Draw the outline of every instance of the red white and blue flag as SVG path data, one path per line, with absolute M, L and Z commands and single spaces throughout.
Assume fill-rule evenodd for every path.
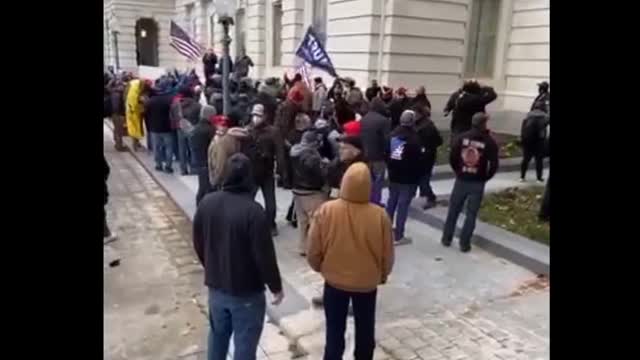
M 203 55 L 204 49 L 202 46 L 192 39 L 189 36 L 186 32 L 173 21 L 171 21 L 170 28 L 170 45 L 179 53 L 187 58 L 192 61 L 199 61 Z

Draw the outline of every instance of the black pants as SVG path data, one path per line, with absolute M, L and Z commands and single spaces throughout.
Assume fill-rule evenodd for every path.
M 198 190 L 196 196 L 196 205 L 198 205 L 202 199 L 207 194 L 212 191 L 212 187 L 210 183 L 209 177 L 208 166 L 200 167 L 195 169 L 197 173 L 198 179 Z
M 267 220 L 271 227 L 275 227 L 276 209 L 275 184 L 275 180 L 273 175 L 272 175 L 260 180 L 256 185 L 257 185 L 253 195 L 255 197 L 257 193 L 258 189 L 260 189 L 262 193 L 264 201 Z
M 430 183 L 434 166 L 434 162 L 426 165 L 427 170 L 421 179 L 419 185 L 419 192 L 420 196 L 425 198 L 431 202 L 435 202 L 437 198 L 432 188 Z
M 528 167 L 531 160 L 535 157 L 536 175 L 538 180 L 541 180 L 543 177 L 543 166 L 544 152 L 543 143 L 537 143 L 531 144 L 523 145 L 523 159 L 521 165 L 521 178 L 525 178 Z
M 377 290 L 365 293 L 344 291 L 337 289 L 326 283 L 325 283 L 323 296 L 326 324 L 326 341 L 324 353 L 324 360 L 342 360 L 345 347 L 345 334 L 348 311 L 350 301 L 352 301 L 355 324 L 355 347 L 354 356 L 355 360 L 372 360 L 375 347 L 375 314 Z

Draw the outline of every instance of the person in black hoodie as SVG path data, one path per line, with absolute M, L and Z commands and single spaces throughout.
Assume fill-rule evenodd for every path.
M 396 96 L 389 106 L 389 108 L 391 119 L 391 123 L 392 129 L 395 129 L 399 124 L 400 117 L 402 113 L 410 107 L 411 103 L 411 99 L 407 96 L 406 92 L 406 88 L 401 87 L 396 90 Z
M 469 131 L 461 134 L 453 142 L 450 154 L 450 164 L 456 175 L 456 178 L 449 202 L 449 208 L 443 231 L 441 242 L 446 248 L 451 245 L 452 240 L 459 215 L 466 203 L 465 221 L 460 236 L 460 251 L 465 252 L 471 251 L 471 240 L 484 193 L 485 185 L 496 173 L 499 165 L 498 158 L 498 146 L 487 128 L 488 115 L 484 113 L 475 113 L 472 119 L 473 128 Z
M 382 190 L 384 186 L 386 167 L 385 161 L 387 156 L 386 152 L 391 130 L 391 120 L 388 115 L 388 112 L 382 99 L 377 97 L 371 101 L 370 110 L 360 121 L 361 127 L 361 132 L 360 136 L 364 147 L 364 154 L 369 161 L 368 165 L 373 175 L 371 193 L 371 202 L 382 206 Z
M 261 206 L 253 200 L 252 194 L 254 187 L 250 161 L 243 153 L 236 153 L 229 158 L 226 166 L 228 170 L 222 186 L 222 190 L 208 194 L 201 202 L 196 211 L 193 222 L 193 243 L 196 254 L 205 271 L 205 284 L 209 290 L 209 311 L 210 333 L 208 344 L 208 359 L 226 359 L 232 333 L 234 339 L 235 357 L 242 359 L 254 359 L 262 330 L 266 311 L 265 284 L 274 296 L 273 304 L 278 305 L 284 297 L 281 278 L 273 242 L 269 229 L 270 225 Z
M 419 86 L 416 90 L 416 95 L 412 100 L 412 107 L 415 108 L 422 108 L 426 105 L 430 110 L 431 108 L 431 104 L 426 94 L 426 90 L 424 86 Z
M 212 81 L 211 77 L 214 75 L 217 62 L 217 57 L 215 53 L 212 48 L 209 48 L 203 57 L 202 61 L 204 66 L 205 84 L 206 88 L 207 87 L 211 86 L 211 81 Z
M 531 107 L 531 112 L 536 108 L 548 114 L 549 114 L 550 110 L 550 99 L 549 84 L 546 80 L 538 84 L 538 91 L 539 93 L 534 100 Z
M 381 93 L 381 88 L 378 84 L 377 79 L 376 81 L 375 79 L 371 81 L 371 86 L 366 89 L 365 94 L 366 99 L 370 102 Z
M 152 141 L 156 164 L 155 169 L 158 171 L 164 171 L 168 173 L 173 173 L 173 163 L 174 149 L 176 146 L 174 134 L 171 123 L 170 116 L 170 109 L 174 97 L 170 94 L 158 95 L 153 94 L 145 104 L 145 117 Z
M 249 143 L 252 148 L 251 153 L 252 166 L 255 182 L 257 186 L 254 192 L 254 197 L 257 193 L 259 187 L 263 196 L 267 218 L 273 236 L 277 236 L 278 233 L 275 221 L 276 215 L 276 203 L 275 186 L 274 163 L 282 164 L 284 160 L 284 141 L 274 126 L 266 122 L 264 107 L 260 104 L 255 104 L 251 113 L 251 124 L 249 127 L 249 133 L 252 140 Z
M 424 149 L 421 166 L 424 172 L 419 185 L 419 193 L 420 197 L 425 198 L 424 211 L 436 205 L 436 196 L 431 187 L 430 181 L 437 156 L 438 147 L 443 144 L 443 140 L 438 130 L 430 117 L 430 107 L 425 103 L 417 103 L 414 109 L 417 117 L 416 128 L 421 145 Z
M 190 140 L 192 159 L 193 170 L 197 173 L 198 179 L 198 190 L 196 196 L 196 205 L 198 205 L 204 196 L 211 191 L 212 187 L 209 179 L 208 164 L 208 148 L 215 134 L 215 130 L 212 124 L 212 118 L 218 114 L 214 106 L 206 105 L 201 108 L 200 116 L 200 120 L 193 129 Z
M 546 130 L 549 123 L 549 116 L 544 112 L 545 104 L 541 102 L 534 105 L 533 110 L 528 113 L 522 124 L 521 133 L 521 144 L 523 151 L 523 157 L 521 165 L 521 182 L 525 182 L 526 173 L 531 159 L 535 157 L 536 175 L 539 182 L 544 182 L 543 175 L 543 162 L 545 151 Z
M 401 116 L 399 126 L 390 135 L 390 148 L 388 161 L 389 183 L 389 198 L 386 206 L 386 210 L 391 220 L 396 216 L 394 235 L 396 245 L 410 244 L 412 240 L 404 235 L 404 230 L 410 204 L 415 194 L 423 172 L 419 164 L 423 155 L 423 150 L 415 127 L 416 123 L 416 113 L 411 110 L 405 110 Z
M 459 134 L 463 133 L 470 130 L 472 126 L 472 116 L 479 112 L 486 113 L 485 107 L 497 98 L 497 94 L 493 88 L 488 86 L 481 86 L 476 80 L 466 81 L 463 86 L 462 91 L 457 98 L 455 102 L 451 124 L 451 128 L 452 138 Z

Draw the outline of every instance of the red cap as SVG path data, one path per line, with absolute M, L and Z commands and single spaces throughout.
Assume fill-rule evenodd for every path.
M 343 128 L 346 136 L 360 136 L 361 130 L 361 123 L 355 120 L 351 120 L 343 125 Z
M 214 126 L 221 126 L 228 127 L 228 121 L 226 117 L 227 116 L 221 115 L 214 115 L 216 116 L 212 116 L 212 122 Z

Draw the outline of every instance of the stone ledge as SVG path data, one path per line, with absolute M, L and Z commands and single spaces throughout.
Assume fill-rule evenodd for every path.
M 478 246 L 491 253 L 523 267 L 535 273 L 549 276 L 550 270 L 550 248 L 544 245 L 524 237 L 478 220 L 476 226 L 472 240 L 473 244 Z M 415 200 L 410 207 L 409 214 L 412 218 L 439 229 L 443 229 L 446 218 L 448 208 L 438 207 L 424 212 Z M 456 225 L 456 236 L 458 236 L 461 229 L 461 225 Z M 464 221 L 464 213 L 459 217 Z

